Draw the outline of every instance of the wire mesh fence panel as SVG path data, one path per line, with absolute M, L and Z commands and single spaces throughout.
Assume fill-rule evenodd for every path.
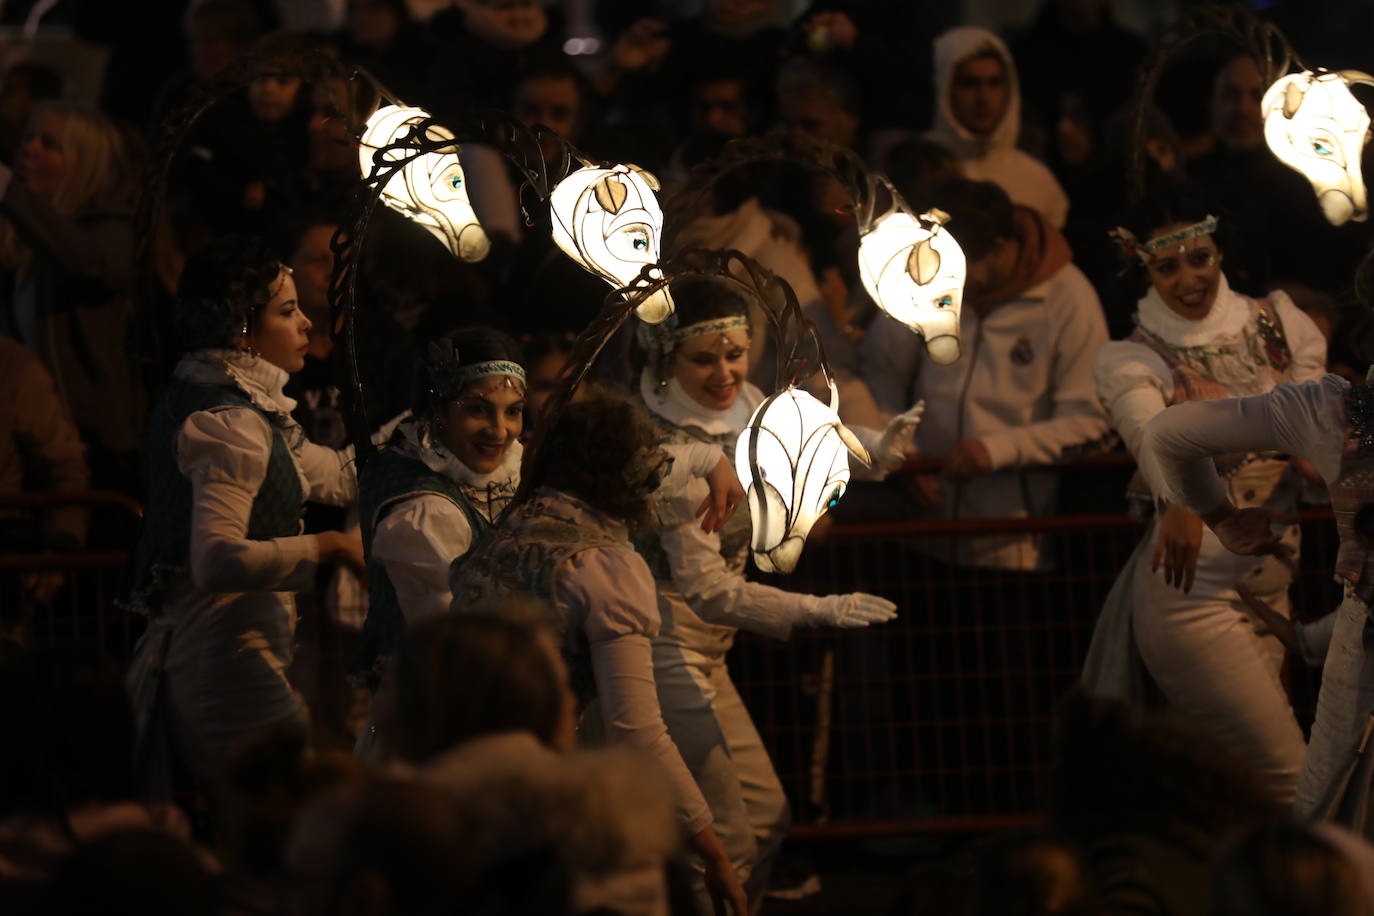
M 999 523 L 836 527 L 825 541 L 811 546 L 796 574 L 784 582 L 786 588 L 824 593 L 864 590 L 888 597 L 900 607 L 898 621 L 859 631 L 798 630 L 786 645 L 741 634 L 731 660 L 732 671 L 794 802 L 798 823 L 831 824 L 836 830 L 945 829 L 1018 821 L 1041 808 L 1041 787 L 1050 763 L 1052 716 L 1057 700 L 1078 681 L 1097 613 L 1144 531 L 1124 515 L 1005 521 L 1002 534 L 1035 536 L 1049 561 L 1042 570 L 1026 572 L 956 567 L 940 560 L 958 538 L 986 537 Z M 1305 544 L 1293 601 L 1301 616 L 1316 616 L 1337 606 L 1340 590 L 1331 579 L 1335 535 L 1327 513 L 1313 512 L 1304 526 Z M 1291 681 L 1300 721 L 1309 722 L 1316 686 L 1315 672 L 1293 671 Z M 817 695 L 828 656 L 833 658 L 833 702 L 822 705 Z
M 101 647 L 120 664 L 127 663 L 143 626 L 143 619 L 116 606 L 124 590 L 127 551 L 136 533 L 142 507 L 122 494 L 99 491 L 78 492 L 14 494 L 0 498 L 0 516 L 6 520 L 9 532 L 32 531 L 31 538 L 9 537 L 0 551 L 0 637 L 17 645 Z M 88 514 L 95 547 L 81 551 L 42 551 L 39 534 L 43 513 L 55 507 L 82 507 Z

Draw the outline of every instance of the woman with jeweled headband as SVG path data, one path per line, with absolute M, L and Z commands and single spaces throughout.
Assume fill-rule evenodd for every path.
M 1143 203 L 1114 235 L 1150 285 L 1138 304 L 1137 327 L 1127 339 L 1106 344 L 1097 354 L 1095 369 L 1099 396 L 1140 468 L 1128 492 L 1134 508 L 1150 521 L 1148 531 L 1115 585 L 1100 618 L 1087 665 L 1086 684 L 1102 692 L 1144 695 L 1151 680 L 1169 706 L 1191 717 L 1250 761 L 1277 802 L 1292 801 L 1306 744 L 1279 679 L 1284 649 L 1276 638 L 1256 631 L 1238 594 L 1237 586 L 1259 595 L 1287 617 L 1291 568 L 1273 558 L 1240 558 L 1226 548 L 1192 510 L 1175 500 L 1143 443 L 1146 424 L 1172 404 L 1263 394 L 1283 382 L 1317 379 L 1325 372 L 1326 342 L 1316 325 L 1279 290 L 1258 301 L 1231 290 L 1222 268 L 1224 223 L 1212 205 L 1186 189 L 1170 189 Z M 1242 450 L 1216 459 L 1230 498 L 1242 506 L 1265 506 L 1282 514 L 1296 510 L 1301 468 L 1278 450 Z M 1283 542 L 1296 551 L 1299 530 L 1292 524 L 1283 533 Z
M 1374 539 L 1370 539 L 1374 499 L 1374 383 L 1354 384 L 1334 374 L 1300 383 L 1283 384 L 1266 393 L 1244 398 L 1191 403 L 1171 408 L 1149 421 L 1142 442 L 1169 497 L 1200 517 L 1223 548 L 1248 558 L 1277 552 L 1292 560 L 1280 531 L 1283 521 L 1269 506 L 1242 503 L 1220 474 L 1225 453 L 1279 451 L 1311 463 L 1328 487 L 1340 540 L 1334 572 L 1346 596 L 1337 610 L 1324 664 L 1315 720 L 1297 781 L 1295 812 L 1299 817 L 1323 817 L 1367 831 L 1368 767 L 1360 767 L 1374 721 L 1374 665 L 1371 604 L 1374 600 Z M 1368 307 L 1374 287 L 1374 254 L 1361 264 L 1354 286 Z
M 411 412 L 363 470 L 360 483 L 360 511 L 368 548 L 369 609 L 359 664 L 364 673 L 379 674 L 378 665 L 393 649 L 404 627 L 448 611 L 451 600 L 447 577 L 451 561 L 465 553 L 512 499 L 518 486 L 523 450 L 521 443 L 526 395 L 526 375 L 518 345 L 501 331 L 476 326 L 457 331 L 430 344 L 417 374 Z
M 636 546 L 654 574 L 662 627 L 653 641 L 654 674 L 660 703 L 669 731 L 707 799 L 734 866 L 754 898 L 763 893 L 774 856 L 787 831 L 789 816 L 786 797 L 757 731 L 730 678 L 725 659 L 738 627 L 776 638 L 786 638 L 794 626 L 861 627 L 895 618 L 896 606 L 881 597 L 860 593 L 821 597 L 790 592 L 744 579 L 750 540 L 750 514 L 742 509 L 716 534 L 686 523 L 636 535 Z M 640 393 L 664 445 L 712 443 L 733 459 L 736 442 L 765 395 L 748 381 L 751 329 L 747 299 L 730 280 L 707 276 L 682 278 L 671 285 L 677 312 L 662 325 L 639 325 Z M 899 417 L 873 455 L 880 467 L 902 459 L 901 441 L 909 441 L 919 415 Z M 703 874 L 693 874 L 699 912 L 710 914 Z M 699 486 L 693 483 L 682 499 L 691 504 Z

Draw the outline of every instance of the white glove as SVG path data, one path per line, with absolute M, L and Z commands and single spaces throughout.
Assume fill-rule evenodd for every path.
M 884 598 L 861 592 L 847 594 L 818 597 L 814 606 L 806 616 L 807 622 L 817 625 L 826 625 L 847 628 L 867 627 L 871 624 L 893 620 L 897 617 L 896 605 Z
M 871 451 L 872 469 L 878 480 L 882 479 L 902 464 L 913 447 L 912 438 L 921 421 L 924 409 L 924 400 L 920 400 L 909 410 L 892 418 L 887 424 L 880 438 Z

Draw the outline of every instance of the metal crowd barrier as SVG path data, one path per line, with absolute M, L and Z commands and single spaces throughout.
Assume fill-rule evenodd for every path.
M 793 802 L 797 836 L 832 836 L 993 830 L 1022 824 L 1043 810 L 1043 784 L 1050 761 L 1052 715 L 1057 700 L 1077 682 L 1098 610 L 1144 530 L 1129 517 L 1114 514 L 975 521 L 834 526 L 821 542 L 811 544 L 786 588 L 826 594 L 860 589 L 886 596 L 899 606 L 899 620 L 860 631 L 797 630 L 786 645 L 741 633 L 731 659 L 732 673 Z M 982 534 L 1039 534 L 1054 557 L 1053 571 L 1025 573 L 951 567 L 922 550 Z M 1329 510 L 1308 510 L 1303 517 L 1303 550 L 1292 601 L 1300 616 L 1321 616 L 1339 603 L 1339 588 L 1331 579 L 1337 541 Z M 1310 672 L 1293 671 L 1290 683 L 1300 721 L 1310 722 L 1316 679 Z
M 53 508 L 75 506 L 88 510 L 94 548 L 75 552 L 30 550 L 26 544 L 9 544 L 0 555 L 0 637 L 21 645 L 73 645 L 102 648 L 121 664 L 128 661 L 143 626 L 142 617 L 122 611 L 114 605 L 123 588 L 125 560 L 143 510 L 137 501 L 121 493 L 95 490 L 14 494 L 0 497 L 0 519 L 25 520 Z M 54 576 L 50 598 L 34 594 L 42 589 L 36 580 Z
M 1050 761 L 1051 718 L 1056 701 L 1076 683 L 1098 610 L 1143 531 L 1124 514 L 1098 514 L 1003 520 L 837 525 L 808 546 L 797 572 L 779 583 L 792 590 L 827 594 L 858 589 L 884 595 L 899 605 L 896 622 L 861 630 L 797 630 L 786 644 L 741 633 L 729 660 L 737 685 L 773 757 L 794 806 L 795 836 L 865 836 L 993 830 L 1024 823 L 1043 810 L 1042 786 Z M 0 635 L 32 644 L 73 643 L 102 646 L 121 663 L 129 660 L 143 621 L 113 605 L 123 585 L 124 550 L 113 548 L 81 553 L 11 553 L 0 555 Z M 930 557 L 928 548 L 988 535 L 1035 534 L 1054 558 L 1052 572 L 1018 573 L 952 567 Z M 1331 577 L 1337 544 L 1329 510 L 1304 513 L 1302 555 L 1292 600 L 1299 615 L 1313 618 L 1335 607 L 1341 596 Z M 140 507 L 119 494 L 85 493 L 0 497 L 0 513 L 76 504 L 136 521 Z M 1309 723 L 1317 679 L 1311 672 L 1292 670 L 1290 686 L 1299 720 Z M 63 586 L 49 602 L 23 599 L 24 577 L 53 571 L 64 576 Z M 299 636 L 305 657 L 329 657 L 329 640 L 320 626 L 302 626 Z

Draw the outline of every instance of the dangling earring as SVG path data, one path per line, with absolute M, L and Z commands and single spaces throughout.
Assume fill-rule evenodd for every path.
M 240 335 L 244 345 L 241 349 L 252 357 L 257 358 L 259 355 L 257 350 L 249 338 L 249 327 L 246 319 L 241 326 Z

